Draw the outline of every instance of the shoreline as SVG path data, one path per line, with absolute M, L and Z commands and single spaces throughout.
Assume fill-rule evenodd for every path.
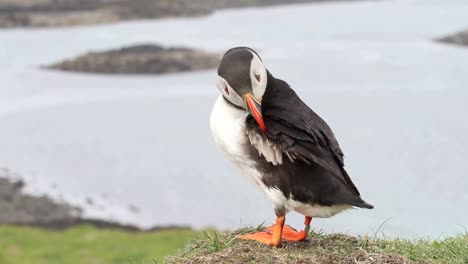
M 168 226 L 153 226 L 149 228 L 141 228 L 135 225 L 117 222 L 118 221 L 82 217 L 82 213 L 83 209 L 69 204 L 63 201 L 56 201 L 45 195 L 36 196 L 24 193 L 25 182 L 22 180 L 11 180 L 8 176 L 0 175 L 0 210 L 3 214 L 0 214 L 0 226 L 23 226 L 39 228 L 56 231 L 63 231 L 81 225 L 90 225 L 99 229 L 111 229 L 122 230 L 132 232 L 148 232 L 164 230 L 193 230 L 188 226 L 166 225 Z
M 58 231 L 56 232 L 64 231 L 80 226 L 87 225 L 91 226 L 97 229 L 105 229 L 118 230 L 135 233 L 148 233 L 157 231 L 174 230 L 189 230 L 193 231 L 194 229 L 188 226 L 166 225 L 168 226 L 153 226 L 149 228 L 141 228 L 137 226 L 129 224 L 126 224 L 108 220 L 87 218 L 73 218 L 73 219 L 48 222 L 39 223 L 0 223 L 0 226 L 21 227 L 26 227 L 37 228 L 52 231 Z
M 246 0 L 237 0 L 233 1 L 225 0 L 218 1 L 214 0 L 160 0 L 156 1 L 150 0 L 79 0 L 75 1 L 65 0 L 39 0 L 35 1 L 27 0 L 0 0 L 0 28 L 31 27 L 60 27 L 84 25 L 92 25 L 140 19 L 156 19 L 174 17 L 186 17 L 203 16 L 211 14 L 217 10 L 238 8 L 272 6 L 292 4 L 299 4 L 329 2 L 340 2 L 359 1 L 357 0 L 293 0 L 289 1 L 279 0 L 254 0 L 250 1 Z

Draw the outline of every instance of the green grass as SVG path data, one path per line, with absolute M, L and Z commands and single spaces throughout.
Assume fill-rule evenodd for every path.
M 30 263 L 41 264 L 100 264 L 149 264 L 162 263 L 166 256 L 175 255 L 166 259 L 166 263 L 330 263 L 420 263 L 445 263 L 464 264 L 468 263 L 468 233 L 435 241 L 424 239 L 413 240 L 369 237 L 355 237 L 339 234 L 326 234 L 312 230 L 308 240 L 300 243 L 283 243 L 282 248 L 274 248 L 251 241 L 236 240 L 237 235 L 256 231 L 262 227 L 241 229 L 234 232 L 219 232 L 212 230 L 201 232 L 180 229 L 138 233 L 112 229 L 98 229 L 91 226 L 80 226 L 59 232 L 27 227 L 0 226 L 0 264 Z
M 45 264 L 100 264 L 121 264 L 147 264 L 162 263 L 164 257 L 176 253 L 178 249 L 184 247 L 190 239 L 197 236 L 196 231 L 178 229 L 157 231 L 145 233 L 133 233 L 120 230 L 104 229 L 99 229 L 89 226 L 80 226 L 59 232 L 27 227 L 0 226 L 0 264 L 20 264 L 24 263 Z
M 393 253 L 405 256 L 414 261 L 419 262 L 431 261 L 438 263 L 451 263 L 468 264 L 468 234 L 461 234 L 454 237 L 446 238 L 442 240 L 433 241 L 426 239 L 411 240 L 403 239 L 392 239 L 388 240 L 384 239 L 373 239 L 365 238 L 360 241 L 360 246 L 378 253 Z
M 244 241 L 235 239 L 236 235 L 248 232 L 255 232 L 257 228 L 239 230 L 232 233 L 219 233 L 212 231 L 204 234 L 198 239 L 193 240 L 175 256 L 167 259 L 168 263 L 297 263 L 396 263 L 439 263 L 468 264 L 468 233 L 463 234 L 439 240 L 420 239 L 414 240 L 395 238 L 355 237 L 339 234 L 326 234 L 312 230 L 308 240 L 300 243 L 283 243 L 283 247 L 279 248 L 268 247 L 252 241 Z

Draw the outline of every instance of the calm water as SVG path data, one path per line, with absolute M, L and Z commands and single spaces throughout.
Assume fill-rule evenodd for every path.
M 466 170 L 468 139 L 468 49 L 434 43 L 430 39 L 468 27 L 468 2 L 461 0 L 445 1 L 397 1 L 306 5 L 259 9 L 226 11 L 204 18 L 130 22 L 120 24 L 62 29 L 6 30 L 0 32 L 0 167 L 9 167 L 27 180 L 30 192 L 47 193 L 85 207 L 87 215 L 114 219 L 144 226 L 171 224 L 231 228 L 273 220 L 272 204 L 224 159 L 211 140 L 208 122 L 211 108 L 217 95 L 214 71 L 152 77 L 80 75 L 37 70 L 39 66 L 91 50 L 102 50 L 129 44 L 155 42 L 170 45 L 184 45 L 222 52 L 231 46 L 250 45 L 259 50 L 272 73 L 288 81 L 308 104 L 324 117 L 333 128 L 346 155 L 347 168 L 365 199 L 377 206 L 374 211 L 354 210 L 330 219 L 316 219 L 314 226 L 325 230 L 362 234 L 371 233 L 387 220 L 382 229 L 386 234 L 409 237 L 420 236 L 438 237 L 464 231 L 468 224 L 468 177 Z M 303 218 L 291 213 L 287 222 L 300 228 Z M 139 207 L 138 213 L 128 209 L 129 205 Z M 87 205 L 85 199 L 93 198 L 93 205 Z M 177 104 L 171 114 L 166 109 Z

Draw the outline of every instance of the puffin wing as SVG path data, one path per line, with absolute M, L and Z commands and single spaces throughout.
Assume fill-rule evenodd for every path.
M 332 175 L 336 177 L 352 191 L 355 195 L 360 196 L 359 192 L 347 173 L 344 169 L 344 164 L 343 153 L 332 131 L 325 121 L 306 105 L 289 86 L 288 84 L 275 78 L 276 83 L 268 88 L 263 98 L 262 109 L 262 113 L 265 124 L 267 128 L 267 132 L 263 133 L 258 127 L 254 119 L 249 116 L 247 120 L 248 132 L 250 142 L 267 161 L 275 165 L 282 164 L 284 158 L 288 158 L 293 162 L 297 161 L 317 164 L 326 170 Z

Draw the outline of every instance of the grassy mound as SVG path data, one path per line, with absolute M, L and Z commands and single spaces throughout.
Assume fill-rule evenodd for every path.
M 308 240 L 300 243 L 283 243 L 282 248 L 274 248 L 252 241 L 246 241 L 235 239 L 237 235 L 255 231 L 255 229 L 244 229 L 231 233 L 220 233 L 212 232 L 204 233 L 201 238 L 194 240 L 176 256 L 166 259 L 166 263 L 303 263 L 358 263 L 362 264 L 373 263 L 390 263 L 394 264 L 407 263 L 443 263 L 464 264 L 468 263 L 468 233 L 438 241 L 431 241 L 423 239 L 413 241 L 402 239 L 385 239 L 365 237 L 356 237 L 340 234 L 327 235 L 322 233 L 311 232 Z
M 49 231 L 37 228 L 12 226 L 0 226 L 0 264 L 7 264 L 32 263 L 39 264 L 109 264 L 146 264 L 161 263 L 164 257 L 174 254 L 192 238 L 196 237 L 196 231 L 185 229 L 164 230 L 148 232 L 132 232 L 114 229 L 100 229 L 90 226 L 79 226 L 63 231 Z

